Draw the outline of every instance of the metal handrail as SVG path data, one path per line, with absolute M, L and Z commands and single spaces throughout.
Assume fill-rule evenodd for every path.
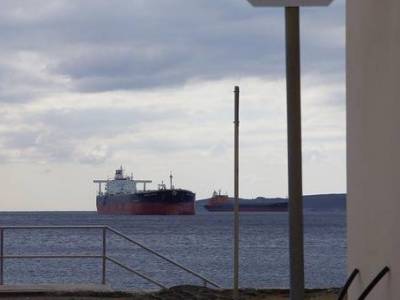
M 52 229 L 96 229 L 109 228 L 109 226 L 105 225 L 58 225 L 32 226 L 28 226 L 22 225 L 24 226 L 15 225 L 17 226 L 0 226 L 0 230 L 3 229 Z
M 107 229 L 117 235 L 140 247 L 145 250 L 157 256 L 170 263 L 187 272 L 193 275 L 198 278 L 203 280 L 204 283 L 208 283 L 213 286 L 218 288 L 222 288 L 219 285 L 213 282 L 199 274 L 189 269 L 167 257 L 146 246 L 145 245 L 130 238 L 118 231 L 109 227 Z
M 109 257 L 106 257 L 106 259 L 110 261 L 124 269 L 131 272 L 148 281 L 162 288 L 167 288 L 166 286 L 153 279 L 146 275 L 131 268 L 126 266 L 120 262 L 116 260 Z
M 85 258 L 101 258 L 104 256 L 98 255 L 4 255 L 3 258 L 6 259 L 37 259 L 41 258 L 46 259 L 56 259 L 65 258 L 70 259 L 74 258 L 78 259 Z
M 108 226 L 104 225 L 51 225 L 47 226 L 0 226 L 0 285 L 4 284 L 3 276 L 4 274 L 4 259 L 36 259 L 41 258 L 48 259 L 77 258 L 102 258 L 102 284 L 106 284 L 106 262 L 107 260 L 144 279 L 162 288 L 166 288 L 166 286 L 144 274 L 133 269 L 112 258 L 107 256 L 106 239 L 106 234 L 107 230 L 137 246 L 183 270 L 202 280 L 204 285 L 209 284 L 217 288 L 221 288 L 219 285 L 199 274 L 189 269 L 143 244 Z M 14 229 L 91 229 L 102 229 L 102 255 L 4 255 L 4 231 L 7 229 L 11 230 Z
M 373 289 L 379 282 L 390 270 L 388 266 L 385 266 L 376 276 L 365 289 L 362 293 L 358 299 L 359 300 L 364 300 L 369 294 Z
M 355 278 L 359 273 L 359 270 L 356 268 L 355 268 L 350 275 L 347 280 L 345 284 L 341 290 L 338 297 L 338 300 L 343 300 L 347 294 L 347 292 L 350 286 Z

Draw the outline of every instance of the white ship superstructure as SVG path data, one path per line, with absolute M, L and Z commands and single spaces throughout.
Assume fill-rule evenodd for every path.
M 114 179 L 110 180 L 111 179 L 105 180 L 94 180 L 93 182 L 99 184 L 99 195 L 105 195 L 128 194 L 134 194 L 138 192 L 137 186 L 138 182 L 143 184 L 143 190 L 140 191 L 146 191 L 146 184 L 153 182 L 150 180 L 134 180 L 132 176 L 124 176 L 122 165 L 120 168 L 115 171 Z M 105 191 L 103 194 L 102 187 L 103 182 L 105 185 Z

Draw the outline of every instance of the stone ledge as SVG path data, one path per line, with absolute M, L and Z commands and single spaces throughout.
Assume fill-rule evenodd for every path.
M 154 300 L 228 300 L 232 299 L 232 289 L 217 290 L 204 287 L 187 285 L 177 286 L 167 289 L 154 292 L 125 292 L 113 291 L 109 286 L 97 285 L 33 285 L 31 286 L 13 286 L 14 290 L 9 286 L 4 286 L 0 288 L 0 298 L 5 299 L 33 299 L 38 300 L 43 299 L 68 299 L 72 300 L 97 299 L 111 299 Z M 290 292 L 286 289 L 240 289 L 240 300 L 279 300 L 288 299 Z M 335 300 L 340 289 L 333 288 L 331 289 L 312 289 L 306 290 L 306 300 Z

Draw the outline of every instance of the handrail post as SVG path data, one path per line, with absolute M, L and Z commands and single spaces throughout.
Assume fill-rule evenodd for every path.
M 218 288 L 222 288 L 219 285 L 213 282 L 191 270 L 168 258 L 123 234 L 108 226 L 104 225 L 49 225 L 45 226 L 0 226 L 0 286 L 4 284 L 4 263 L 5 259 L 17 259 L 26 258 L 30 259 L 45 258 L 56 258 L 60 259 L 65 258 L 89 258 L 102 259 L 102 271 L 101 280 L 102 284 L 106 284 L 106 268 L 107 260 L 153 283 L 162 288 L 167 288 L 166 286 L 137 271 L 134 270 L 107 256 L 107 231 L 108 231 L 140 247 L 150 253 L 170 263 L 202 280 L 205 286 L 208 284 Z M 101 230 L 102 234 L 101 241 L 102 253 L 95 255 L 4 255 L 4 233 L 6 229 L 12 230 L 25 229 L 84 229 L 82 228 Z
M 103 227 L 102 234 L 103 235 L 102 242 L 102 284 L 106 284 L 106 227 Z
M 3 228 L 0 228 L 0 245 L 1 243 L 0 250 L 0 285 L 3 285 L 3 279 L 4 261 L 4 257 L 3 259 L 4 253 L 4 233 Z

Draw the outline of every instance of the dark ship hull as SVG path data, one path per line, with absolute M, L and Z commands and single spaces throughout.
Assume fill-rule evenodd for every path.
M 191 191 L 179 189 L 159 189 L 161 190 L 148 191 L 144 191 L 133 194 L 98 195 L 96 199 L 96 204 L 98 213 L 103 214 L 122 214 L 145 215 L 191 215 L 195 214 L 195 207 L 194 203 L 195 199 L 195 194 Z
M 262 201 L 261 202 L 257 199 L 251 200 L 245 200 L 239 199 L 239 211 L 248 212 L 284 212 L 288 211 L 288 202 L 286 201 L 275 200 L 266 202 Z M 229 197 L 228 195 L 222 195 L 214 190 L 213 196 L 209 199 L 204 207 L 209 211 L 215 212 L 234 211 L 234 199 Z
M 288 203 L 280 202 L 279 203 L 263 204 L 246 204 L 240 203 L 239 206 L 239 211 L 246 212 L 284 212 L 288 211 Z M 232 211 L 234 210 L 234 206 L 233 203 L 228 203 L 226 204 L 205 205 L 205 208 L 209 211 L 215 212 Z

